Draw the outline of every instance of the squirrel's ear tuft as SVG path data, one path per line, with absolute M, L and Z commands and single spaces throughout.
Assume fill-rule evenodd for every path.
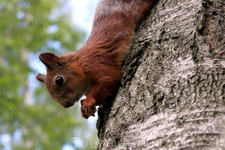
M 38 74 L 36 77 L 39 81 L 45 83 L 45 80 L 46 76 L 41 74 Z
M 53 53 L 49 52 L 44 52 L 46 53 L 42 53 L 39 55 L 39 59 L 44 63 L 46 67 L 50 69 L 54 68 L 55 65 L 58 61 L 59 59 L 60 58 Z

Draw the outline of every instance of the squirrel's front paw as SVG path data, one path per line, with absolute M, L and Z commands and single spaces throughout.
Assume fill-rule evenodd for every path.
M 93 104 L 93 100 L 89 99 L 84 99 L 86 100 L 81 100 L 81 113 L 83 117 L 87 119 L 89 116 L 96 116 L 94 114 L 96 111 L 96 107 L 94 103 Z
M 89 117 L 82 108 L 81 106 L 81 114 L 83 118 L 88 119 Z

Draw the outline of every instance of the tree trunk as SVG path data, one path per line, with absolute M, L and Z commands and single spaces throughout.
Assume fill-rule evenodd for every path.
M 154 150 L 161 149 L 169 149 L 174 150 L 178 149 L 211 150 L 220 150 L 225 149 L 225 0 L 159 0 L 158 4 L 154 7 L 150 14 L 142 22 L 137 29 L 136 34 L 133 40 L 130 53 L 124 64 L 122 85 L 114 101 L 98 109 L 99 114 L 99 118 L 97 126 L 100 140 L 98 147 L 99 150 L 131 150 L 150 149 Z

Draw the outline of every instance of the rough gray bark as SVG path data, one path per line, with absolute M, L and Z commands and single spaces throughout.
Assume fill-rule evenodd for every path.
M 122 85 L 114 101 L 111 105 L 108 104 L 99 109 L 99 113 L 98 128 L 100 141 L 98 147 L 99 150 L 112 150 L 169 149 L 174 150 L 179 149 L 210 150 L 220 150 L 225 149 L 225 0 L 159 0 L 159 2 L 154 8 L 148 16 L 139 26 L 132 44 L 130 53 L 125 63 Z

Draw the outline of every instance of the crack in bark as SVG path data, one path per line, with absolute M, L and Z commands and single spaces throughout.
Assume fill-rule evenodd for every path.
M 211 12 L 213 3 L 211 2 L 209 1 L 211 0 L 205 0 L 203 3 L 203 8 L 204 6 L 205 10 L 203 21 L 203 25 L 201 29 L 199 31 L 200 35 L 205 36 L 209 34 L 210 32 L 211 19 L 210 12 Z
M 134 76 L 135 72 L 136 74 L 137 69 L 141 62 L 141 59 L 145 53 L 145 52 L 148 48 L 148 43 L 144 43 L 141 48 L 137 48 L 140 50 L 136 50 L 133 54 L 131 50 L 125 61 L 124 62 L 123 73 L 123 77 L 121 83 L 122 83 L 122 87 L 125 87 L 126 83 L 130 83 L 128 82 L 131 81 Z M 134 49 L 134 47 L 132 44 L 130 50 Z
M 218 44 L 218 43 L 224 39 L 223 34 L 218 32 L 222 32 L 225 33 L 224 25 L 224 21 L 222 20 L 216 19 L 214 18 L 218 18 L 222 16 L 221 13 L 224 13 L 224 9 L 223 4 L 221 4 L 220 9 L 216 2 L 213 2 L 209 0 L 205 0 L 203 4 L 203 6 L 205 9 L 203 21 L 202 28 L 198 31 L 201 36 L 205 37 L 205 41 L 210 47 L 209 53 L 211 54 L 213 58 L 225 58 L 225 48 L 224 43 Z M 216 29 L 215 26 L 216 26 L 219 25 L 222 27 Z M 218 9 L 215 10 L 215 7 L 218 7 Z M 217 20 L 218 20 L 218 22 L 214 21 Z M 217 32 L 219 33 L 214 33 Z

